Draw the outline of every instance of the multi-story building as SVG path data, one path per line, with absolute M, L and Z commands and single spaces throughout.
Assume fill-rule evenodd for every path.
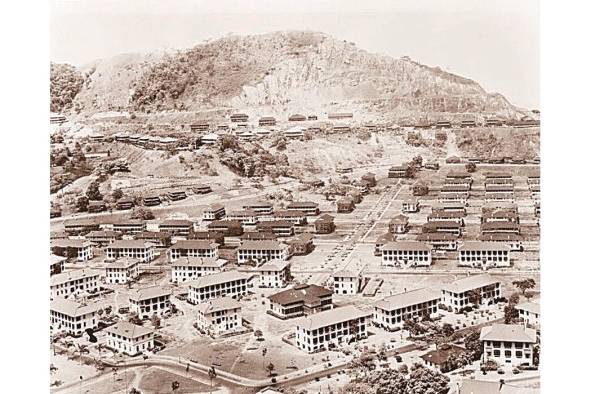
M 426 243 L 436 250 L 441 250 L 452 251 L 457 250 L 458 244 L 458 236 L 448 233 L 435 232 L 433 233 L 423 233 L 418 235 L 417 240 L 420 242 Z
M 495 279 L 490 274 L 483 274 L 479 275 L 472 275 L 442 286 L 441 303 L 455 312 L 458 312 L 465 307 L 477 303 L 484 305 L 496 303 L 501 295 L 501 286 L 500 281 Z M 480 294 L 475 301 L 474 297 L 475 293 Z
M 227 296 L 236 298 L 247 294 L 250 287 L 252 287 L 252 275 L 240 272 L 234 270 L 202 276 L 193 281 L 189 282 L 189 291 L 188 300 L 190 303 L 197 304 L 214 298 Z
M 149 318 L 155 314 L 161 316 L 171 311 L 171 291 L 158 286 L 150 286 L 132 291 L 129 295 L 129 299 L 130 311 L 137 314 L 140 319 Z
M 519 216 L 516 209 L 505 209 L 501 208 L 495 209 L 491 209 L 483 208 L 482 210 L 481 223 L 496 222 L 508 222 L 519 223 Z
M 122 238 L 122 234 L 118 232 L 109 230 L 96 230 L 88 233 L 84 236 L 85 239 L 91 242 L 100 246 L 107 245 L 113 242 Z
M 69 235 L 83 235 L 91 231 L 96 231 L 100 229 L 101 221 L 97 218 L 83 218 L 85 219 L 65 220 L 64 223 L 64 231 Z
M 119 221 L 113 223 L 109 226 L 114 231 L 127 234 L 136 234 L 141 232 L 146 231 L 146 222 L 141 219 L 127 219 Z
M 73 258 L 80 262 L 84 262 L 93 258 L 93 249 L 90 241 L 82 239 L 55 239 L 51 241 L 51 251 L 52 253 L 62 257 Z
M 515 306 L 519 314 L 519 319 L 527 325 L 536 329 L 540 329 L 540 304 L 528 301 L 520 303 Z
M 289 250 L 288 246 L 277 241 L 268 240 L 264 241 L 244 240 L 238 248 L 237 251 L 237 263 L 242 264 L 248 261 L 253 261 L 260 263 L 275 260 L 286 261 L 289 257 Z
M 363 311 L 352 305 L 348 305 L 343 307 L 325 311 L 310 315 L 300 320 L 296 325 L 295 340 L 298 348 L 309 353 L 325 350 L 343 343 L 348 343 L 362 339 L 367 337 L 367 327 L 370 322 L 372 313 Z
M 286 286 L 291 279 L 290 267 L 290 263 L 286 261 L 270 261 L 256 268 L 259 273 L 259 287 L 268 288 L 281 288 Z
M 428 288 L 422 288 L 391 295 L 379 301 L 374 304 L 373 324 L 388 330 L 394 330 L 401 329 L 406 320 L 416 320 L 421 319 L 426 316 L 433 319 L 437 314 L 438 310 L 438 304 L 441 296 L 439 292 Z
M 461 266 L 476 267 L 485 269 L 499 267 L 509 267 L 511 262 L 510 255 L 511 248 L 504 244 L 493 242 L 471 241 L 466 241 L 463 245 L 459 247 L 458 260 L 458 265 Z
M 213 204 L 212 204 L 203 210 L 202 215 L 202 220 L 207 221 L 219 220 L 225 217 L 226 213 L 224 205 L 217 203 Z
M 193 239 L 189 240 L 182 240 L 173 245 L 168 252 L 168 258 L 169 262 L 173 262 L 182 257 L 191 257 L 218 258 L 219 254 L 218 255 L 219 246 L 218 244 L 209 240 L 198 240 Z
M 292 223 L 296 226 L 303 226 L 307 224 L 307 216 L 305 212 L 298 210 L 276 210 L 273 216 L 273 220 L 279 220 L 288 221 Z
M 139 275 L 139 260 L 125 257 L 111 262 L 106 261 L 107 264 L 105 268 L 105 282 L 109 284 L 126 284 L 136 279 Z
M 110 348 L 119 352 L 133 356 L 141 354 L 154 348 L 154 334 L 153 330 L 124 321 L 119 321 L 118 323 L 105 329 L 107 340 L 106 344 Z
M 50 320 L 52 330 L 64 332 L 76 336 L 82 335 L 86 329 L 90 329 L 94 330 L 98 325 L 98 311 L 101 307 L 96 304 L 86 305 L 60 297 L 55 297 L 50 304 Z
M 432 256 L 430 247 L 422 242 L 410 241 L 394 241 L 386 244 L 381 248 L 382 256 L 381 254 L 382 265 L 393 265 L 426 266 L 430 266 L 432 261 Z
M 261 117 L 260 119 L 259 117 L 258 124 L 260 126 L 275 126 L 276 124 L 276 119 L 273 117 Z
M 314 236 L 309 233 L 303 233 L 293 238 L 287 242 L 290 248 L 293 255 L 305 255 L 311 252 L 314 248 L 313 240 Z
M 352 212 L 355 208 L 355 204 L 354 200 L 350 197 L 346 196 L 337 201 L 337 212 L 340 213 L 348 213 Z
M 59 296 L 67 299 L 70 295 L 80 296 L 93 293 L 99 290 L 99 280 L 100 272 L 93 269 L 85 268 L 64 272 L 51 276 L 50 281 L 50 289 L 52 298 Z
M 444 203 L 459 203 L 464 205 L 468 202 L 469 194 L 463 193 L 447 193 L 445 194 L 440 194 L 438 197 L 438 202 L 443 204 Z
M 314 222 L 314 226 L 317 234 L 329 234 L 335 231 L 334 217 L 327 214 L 323 214 Z
M 241 220 L 233 220 L 225 219 L 223 220 L 214 220 L 210 222 L 207 226 L 207 230 L 210 231 L 220 232 L 226 236 L 239 236 L 243 234 L 243 228 Z
M 382 247 L 386 244 L 394 241 L 396 237 L 392 234 L 392 233 L 388 232 L 379 236 L 378 236 L 375 242 L 374 255 L 377 256 L 381 256 L 382 254 Z
M 65 266 L 65 262 L 67 259 L 66 257 L 58 256 L 54 254 L 50 254 L 50 276 L 53 275 L 58 274 L 64 271 Z
M 227 260 L 210 257 L 181 257 L 172 262 L 171 281 L 174 283 L 181 283 L 187 281 L 193 280 L 201 276 L 213 274 L 221 272 L 227 263 Z
M 159 231 L 169 233 L 174 236 L 189 237 L 193 232 L 194 228 L 194 224 L 191 220 L 187 220 L 169 219 L 162 222 L 158 225 Z
M 482 362 L 484 363 L 490 360 L 502 365 L 512 366 L 533 365 L 533 360 L 534 346 L 537 342 L 536 330 L 519 325 L 494 324 L 491 326 L 482 327 L 480 335 L 480 340 L 483 344 L 484 350 L 482 357 Z
M 500 221 L 490 221 L 481 224 L 481 234 L 501 233 L 505 233 L 520 234 L 520 225 L 514 222 Z
M 138 233 L 133 236 L 133 239 L 138 240 L 144 241 L 144 242 L 152 244 L 155 248 L 162 249 L 167 248 L 171 245 L 172 241 L 172 235 L 167 232 L 143 231 L 145 232 Z
M 285 208 L 289 211 L 300 211 L 304 212 L 308 216 L 314 216 L 319 215 L 320 211 L 317 203 L 306 201 L 302 201 L 298 202 L 292 202 Z
M 408 178 L 410 173 L 410 168 L 407 163 L 402 165 L 389 167 L 391 168 L 388 171 L 388 177 L 391 178 Z
M 242 208 L 245 209 L 249 209 L 254 210 L 257 214 L 262 215 L 269 215 L 273 214 L 273 204 L 263 201 L 255 201 L 255 202 L 244 204 Z
M 155 248 L 153 244 L 141 240 L 137 240 L 118 240 L 108 245 L 105 250 L 107 258 L 114 259 L 126 257 L 138 260 L 143 263 L 148 263 L 155 259 L 154 250 Z
M 409 199 L 411 200 L 406 200 L 402 202 L 402 212 L 405 213 L 414 213 L 419 212 L 420 208 L 420 204 L 418 199 Z
M 241 313 L 242 307 L 240 303 L 231 297 L 219 297 L 202 303 L 197 306 L 197 316 L 196 323 L 198 328 L 204 332 L 217 336 L 225 334 L 234 331 L 242 326 L 242 318 Z
M 432 221 L 428 222 L 422 226 L 423 233 L 445 233 L 452 234 L 456 236 L 461 236 L 463 231 L 462 224 L 455 221 L 446 221 L 440 220 L 442 221 Z
M 266 221 L 261 221 L 256 225 L 257 231 L 262 232 L 271 232 L 280 237 L 289 237 L 294 235 L 294 223 L 290 221 L 286 220 L 270 220 Z
M 399 214 L 390 219 L 389 226 L 389 232 L 395 234 L 402 234 L 408 232 L 409 228 L 409 220 L 407 216 Z
M 232 211 L 227 214 L 227 219 L 232 220 L 240 221 L 243 226 L 255 226 L 258 222 L 258 214 L 253 210 L 249 209 L 245 210 Z
M 364 280 L 363 271 L 366 266 L 357 266 L 350 268 L 341 269 L 336 271 L 332 274 L 334 294 L 342 295 L 353 295 L 357 294 L 361 291 L 364 284 Z
M 523 251 L 523 237 L 520 235 L 509 233 L 491 233 L 489 234 L 484 234 L 479 236 L 478 239 L 479 241 L 499 244 L 505 245 L 509 247 L 511 251 Z
M 427 218 L 427 222 L 448 221 L 456 222 L 463 226 L 464 224 L 464 218 L 466 215 L 465 210 L 464 212 L 460 211 L 448 211 L 441 209 L 433 209 L 431 214 Z
M 279 292 L 269 296 L 269 308 L 267 312 L 272 315 L 282 319 L 287 319 L 311 314 L 330 309 L 333 307 L 332 300 L 332 291 L 326 288 L 313 284 L 299 284 L 290 289 Z

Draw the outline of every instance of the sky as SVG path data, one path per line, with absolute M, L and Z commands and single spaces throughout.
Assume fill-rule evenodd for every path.
M 79 66 L 101 58 L 127 53 L 189 48 L 205 40 L 218 38 L 230 34 L 258 34 L 286 30 L 311 30 L 324 32 L 336 38 L 354 42 L 361 49 L 395 57 L 408 56 L 423 64 L 440 67 L 445 70 L 478 81 L 487 91 L 501 93 L 517 106 L 528 108 L 539 108 L 539 0 L 505 0 L 485 1 L 463 0 L 414 0 L 396 1 L 366 0 L 362 1 L 340 0 L 251 0 L 247 1 L 217 0 L 206 1 L 196 0 L 130 0 L 124 1 L 102 0 L 51 0 L 50 55 L 52 61 L 69 63 Z

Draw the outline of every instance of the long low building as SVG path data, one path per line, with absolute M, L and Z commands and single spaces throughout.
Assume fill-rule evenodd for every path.
M 352 305 L 348 305 L 343 307 L 325 311 L 302 318 L 296 323 L 295 338 L 296 344 L 298 348 L 309 353 L 327 350 L 332 347 L 336 347 L 340 344 L 359 340 L 367 337 L 368 333 L 367 329 L 371 319 L 372 313 L 367 311 L 363 311 Z
M 252 285 L 252 275 L 236 271 L 227 271 L 223 272 L 202 276 L 193 281 L 189 282 L 189 289 L 188 300 L 190 303 L 197 304 L 214 298 L 228 296 L 236 298 L 247 294 L 249 289 Z
M 486 269 L 486 268 L 509 267 L 511 263 L 511 255 L 510 257 L 511 248 L 504 244 L 493 242 L 471 241 L 466 241 L 463 245 L 459 247 L 458 260 L 458 265 L 463 266 L 474 267 Z
M 431 318 L 435 317 L 438 311 L 438 305 L 441 295 L 439 292 L 428 288 L 421 288 L 393 295 L 385 298 L 379 301 L 374 304 L 373 323 L 375 325 L 390 330 L 402 329 L 405 320 L 410 320 L 421 319 L 426 316 Z
M 441 303 L 454 312 L 458 312 L 465 307 L 475 303 L 484 304 L 497 302 L 501 295 L 501 284 L 499 280 L 495 279 L 490 274 L 483 274 L 479 275 L 474 275 L 463 278 L 442 286 Z M 479 294 L 479 300 L 472 300 L 473 291 Z
M 88 329 L 94 330 L 98 325 L 98 311 L 101 307 L 97 304 L 86 305 L 60 297 L 55 297 L 50 304 L 50 318 L 52 331 L 63 332 L 76 336 L 82 335 Z
M 500 233 L 505 233 L 520 234 L 520 225 L 514 222 L 500 221 L 495 221 L 491 222 L 481 223 L 481 234 Z
M 381 247 L 381 253 L 382 265 L 399 265 L 422 266 L 430 266 L 432 262 L 432 256 L 430 247 L 422 242 L 410 241 L 394 241 L 386 244 Z

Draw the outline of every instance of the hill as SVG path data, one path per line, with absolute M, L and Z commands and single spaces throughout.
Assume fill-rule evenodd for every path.
M 225 37 L 198 45 L 193 48 L 165 54 L 123 55 L 98 61 L 82 72 L 86 76 L 85 83 L 75 95 L 73 106 L 86 113 L 117 110 L 143 112 L 174 111 L 200 111 L 216 109 L 239 110 L 249 109 L 255 113 L 312 112 L 349 111 L 417 118 L 425 114 L 436 116 L 440 114 L 487 113 L 515 119 L 523 113 L 501 95 L 487 92 L 474 81 L 447 72 L 435 67 L 425 66 L 407 58 L 397 59 L 388 56 L 373 54 L 358 48 L 352 43 L 315 32 L 277 32 L 263 35 Z M 52 90 L 52 99 L 61 92 Z

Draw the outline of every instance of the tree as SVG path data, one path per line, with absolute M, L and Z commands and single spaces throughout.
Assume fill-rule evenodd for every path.
M 519 293 L 513 293 L 509 298 L 509 304 L 513 304 L 515 305 L 519 303 L 520 297 Z
M 254 335 L 257 339 L 258 340 L 263 337 L 263 334 L 261 330 L 260 329 L 256 329 L 254 332 Z
M 123 196 L 123 191 L 122 193 L 121 189 L 115 189 L 114 191 L 113 189 L 112 196 L 113 200 L 116 201 L 122 198 Z
M 93 181 L 88 187 L 86 191 L 86 196 L 87 196 L 89 200 L 97 201 L 102 200 L 103 197 L 99 190 L 99 184 L 97 181 Z
M 171 382 L 171 387 L 173 392 L 179 389 L 180 388 L 180 384 L 177 380 Z
M 141 392 L 137 389 L 134 387 L 130 389 L 129 394 L 141 394 Z
M 465 167 L 466 171 L 470 173 L 471 173 L 475 172 L 477 168 L 476 169 L 476 164 L 472 162 L 470 162 L 465 165 Z
M 504 323 L 507 324 L 511 324 L 515 323 L 518 319 L 519 317 L 519 313 L 514 304 L 509 303 L 509 304 L 505 306 L 504 311 Z
M 136 207 L 132 209 L 131 217 L 132 219 L 136 219 L 149 220 L 156 218 L 155 217 L 151 210 L 141 207 Z
M 514 281 L 512 282 L 514 286 L 516 286 L 522 293 L 523 296 L 527 290 L 532 289 L 534 288 L 536 283 L 534 279 L 530 278 L 521 280 Z
M 423 159 L 422 156 L 418 155 L 413 158 L 411 162 L 411 165 L 417 168 L 418 168 L 422 167 L 423 163 Z
M 86 196 L 81 196 L 77 198 L 75 207 L 78 213 L 79 212 L 86 212 L 88 209 L 89 200 L 88 199 Z
M 450 378 L 435 370 L 433 370 L 425 366 L 416 363 L 412 368 L 407 382 L 405 394 L 448 394 Z
M 478 361 L 482 355 L 483 351 L 483 345 L 480 339 L 480 334 L 478 330 L 473 330 L 464 337 L 464 346 L 468 351 L 472 361 Z
M 469 302 L 474 305 L 476 306 L 480 305 L 480 304 L 482 300 L 482 295 L 480 291 L 476 289 L 472 289 L 467 292 L 467 297 Z
M 265 368 L 269 376 L 272 376 L 274 371 L 275 367 L 273 363 L 269 363 Z
M 416 196 L 424 196 L 428 194 L 429 193 L 429 189 L 427 185 L 423 184 L 418 184 L 413 186 L 413 195 Z
M 349 367 L 350 369 L 357 370 L 361 369 L 363 372 L 365 377 L 367 377 L 368 373 L 374 366 L 374 360 L 375 358 L 374 354 L 364 351 L 356 357 L 350 362 Z
M 155 313 L 154 313 L 151 319 L 152 324 L 155 329 L 159 329 L 161 326 L 161 320 L 159 316 Z

